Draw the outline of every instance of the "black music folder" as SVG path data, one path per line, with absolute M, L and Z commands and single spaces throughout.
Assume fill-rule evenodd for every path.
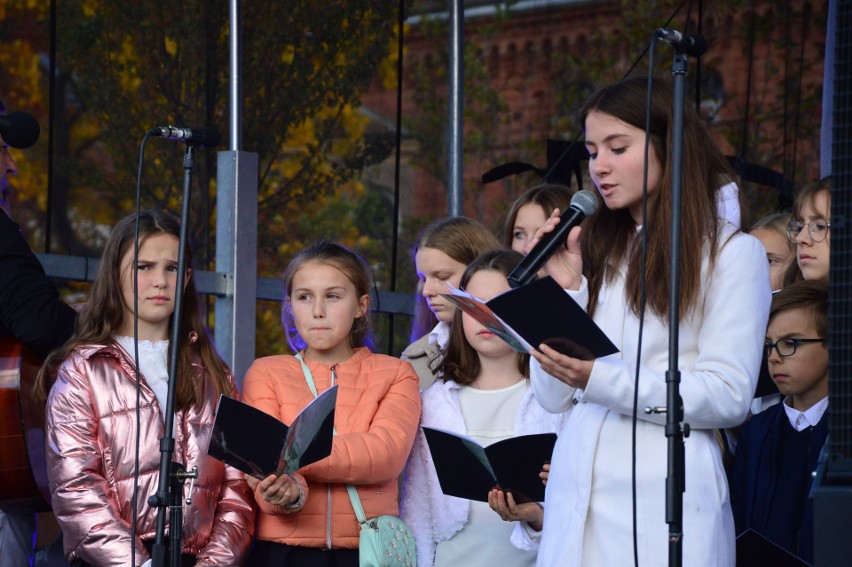
M 231 466 L 260 479 L 272 475 L 290 474 L 302 467 L 325 458 L 331 453 L 334 422 L 334 412 L 338 385 L 335 385 L 318 396 L 296 416 L 290 426 L 254 407 L 226 396 L 220 396 L 208 450 L 209 455 Z
M 463 435 L 425 426 L 421 428 L 426 438 L 442 491 L 446 495 L 478 501 L 487 502 L 489 490 L 499 488 L 505 492 L 511 492 L 516 502 L 544 502 L 545 487 L 539 475 L 545 463 L 549 463 L 557 437 L 556 433 L 548 433 L 524 435 L 501 440 L 486 447 Z
M 813 567 L 808 562 L 791 553 L 752 529 L 748 529 L 736 537 L 736 567 L 762 567 L 766 566 L 777 567 Z
M 508 291 L 486 302 L 472 296 L 466 292 L 450 287 L 452 294 L 441 294 L 463 311 L 474 318 L 495 334 L 504 340 L 519 352 L 529 352 L 543 343 L 566 355 L 590 361 L 619 351 L 589 315 L 549 276 Z

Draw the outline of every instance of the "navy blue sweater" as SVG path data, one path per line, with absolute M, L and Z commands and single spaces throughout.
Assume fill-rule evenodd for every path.
M 782 404 L 778 404 L 754 416 L 741 427 L 731 477 L 731 498 L 737 535 L 750 528 L 808 562 L 813 563 L 813 505 L 809 496 L 813 481 L 812 472 L 816 470 L 820 452 L 826 440 L 828 416 L 826 412 L 817 425 L 798 432 L 790 424 Z

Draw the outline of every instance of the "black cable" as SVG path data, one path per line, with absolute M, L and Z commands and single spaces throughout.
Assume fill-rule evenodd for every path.
M 748 123 L 750 108 L 754 59 L 755 35 L 755 27 L 756 15 L 755 11 L 754 0 L 751 1 L 751 17 L 749 35 L 749 45 L 748 50 L 749 54 L 746 91 L 745 103 L 743 117 L 743 125 L 741 137 L 742 137 L 739 157 L 745 162 L 748 160 L 746 149 L 748 145 Z
M 701 58 L 699 57 L 696 62 L 695 69 L 695 75 L 696 79 L 695 84 L 695 99 L 694 101 L 696 110 L 700 116 L 701 93 Z M 698 3 L 697 31 L 698 35 L 702 35 L 703 25 L 702 26 L 703 18 L 703 0 L 699 0 Z M 687 23 L 686 33 L 689 31 Z M 691 5 L 690 7 L 690 14 L 691 12 Z M 688 17 L 687 22 L 689 22 Z
M 638 399 L 642 345 L 646 304 L 646 290 L 647 274 L 646 270 L 647 254 L 647 205 L 650 138 L 651 100 L 653 92 L 654 49 L 657 39 L 656 33 L 649 46 L 650 53 L 646 100 L 645 129 L 645 139 L 643 163 L 642 203 L 641 258 L 640 298 L 639 309 L 639 326 L 637 342 L 636 363 L 634 385 L 631 448 L 631 464 L 633 531 L 634 565 L 638 567 L 639 563 L 638 554 L 638 538 L 637 519 L 638 513 L 637 496 L 637 451 Z
M 791 8 L 785 4 L 784 12 L 785 14 L 784 39 L 784 88 L 782 108 L 782 154 L 781 158 L 783 164 L 782 171 L 784 175 L 790 178 L 788 168 L 787 149 L 788 143 L 788 89 L 791 78 L 790 68 L 791 64 L 790 59 L 790 55 L 791 35 L 792 37 L 790 14 Z
M 404 27 L 405 16 L 404 9 L 405 0 L 399 0 L 397 25 L 398 29 L 398 48 L 396 108 L 396 119 L 394 175 L 393 225 L 391 260 L 390 291 L 396 291 L 398 246 L 399 240 L 399 217 L 401 154 L 402 134 L 402 105 L 403 83 Z M 393 354 L 394 334 L 394 316 L 392 312 L 388 317 L 388 345 L 387 350 L 388 354 Z
M 50 4 L 49 29 L 48 87 L 48 138 L 46 215 L 44 253 L 50 253 L 51 247 L 52 226 L 53 196 L 54 187 L 53 183 L 54 177 L 53 173 L 55 140 L 54 107 L 56 103 L 56 39 L 57 35 L 56 22 L 56 0 L 51 0 Z
M 143 174 L 144 153 L 150 134 L 146 132 L 141 143 L 140 149 L 136 189 L 135 208 L 134 243 L 134 251 L 132 268 L 133 282 L 133 329 L 134 349 L 133 349 L 136 396 L 136 426 L 133 483 L 131 530 L 131 565 L 136 565 L 135 556 L 135 545 L 137 529 L 139 477 L 139 467 L 141 439 L 141 382 L 139 372 L 138 330 L 138 265 L 139 243 L 139 230 L 142 172 Z
M 572 143 L 567 145 L 565 149 L 547 170 L 543 177 L 545 179 L 549 179 L 551 175 L 561 164 L 562 160 L 567 157 L 573 143 L 578 141 L 582 132 L 582 127 L 571 141 Z M 628 78 L 644 57 L 650 50 L 653 57 L 653 50 L 648 46 L 643 49 L 641 53 L 637 56 L 631 66 L 622 76 L 622 80 Z M 691 2 L 691 0 L 683 0 L 683 2 L 676 8 L 674 12 L 664 23 L 662 27 L 667 28 L 687 2 Z M 700 101 L 700 91 L 698 85 L 696 88 L 696 98 Z M 650 75 L 653 70 L 653 63 L 648 71 Z
M 806 3 L 803 9 L 802 26 L 800 42 L 799 64 L 798 83 L 797 93 L 794 117 L 793 138 L 793 153 L 791 161 L 792 165 L 792 170 L 788 178 L 796 180 L 797 156 L 800 123 L 799 118 L 801 111 L 803 83 L 805 41 L 810 20 L 810 4 Z
M 631 66 L 628 70 L 623 76 L 623 78 L 629 77 L 632 72 L 641 61 L 644 57 L 649 51 L 649 47 L 646 47 L 636 58 Z M 692 0 L 684 0 L 675 10 L 674 12 L 666 21 L 661 27 L 667 28 L 687 2 Z

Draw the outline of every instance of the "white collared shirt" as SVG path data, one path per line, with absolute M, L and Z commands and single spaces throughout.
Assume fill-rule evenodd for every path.
M 828 406 L 828 398 L 827 396 L 803 412 L 791 407 L 789 397 L 785 398 L 783 406 L 788 419 L 793 428 L 798 431 L 802 431 L 810 427 L 816 426 L 826 411 Z
M 429 334 L 429 344 L 437 344 L 441 349 L 445 348 L 449 340 L 450 330 L 450 325 L 442 321 L 440 321 Z

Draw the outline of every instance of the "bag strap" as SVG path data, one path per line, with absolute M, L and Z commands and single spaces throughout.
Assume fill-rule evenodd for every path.
M 366 524 L 366 517 L 356 488 L 351 484 L 345 484 L 354 511 L 359 524 Z M 317 397 L 318 393 L 310 370 L 300 353 L 296 353 L 295 358 L 299 360 L 307 383 L 314 396 Z M 337 435 L 335 427 L 332 434 Z
M 315 397 L 319 396 L 310 370 L 300 353 L 295 354 L 295 358 L 299 360 L 301 364 L 305 379 L 311 391 Z

